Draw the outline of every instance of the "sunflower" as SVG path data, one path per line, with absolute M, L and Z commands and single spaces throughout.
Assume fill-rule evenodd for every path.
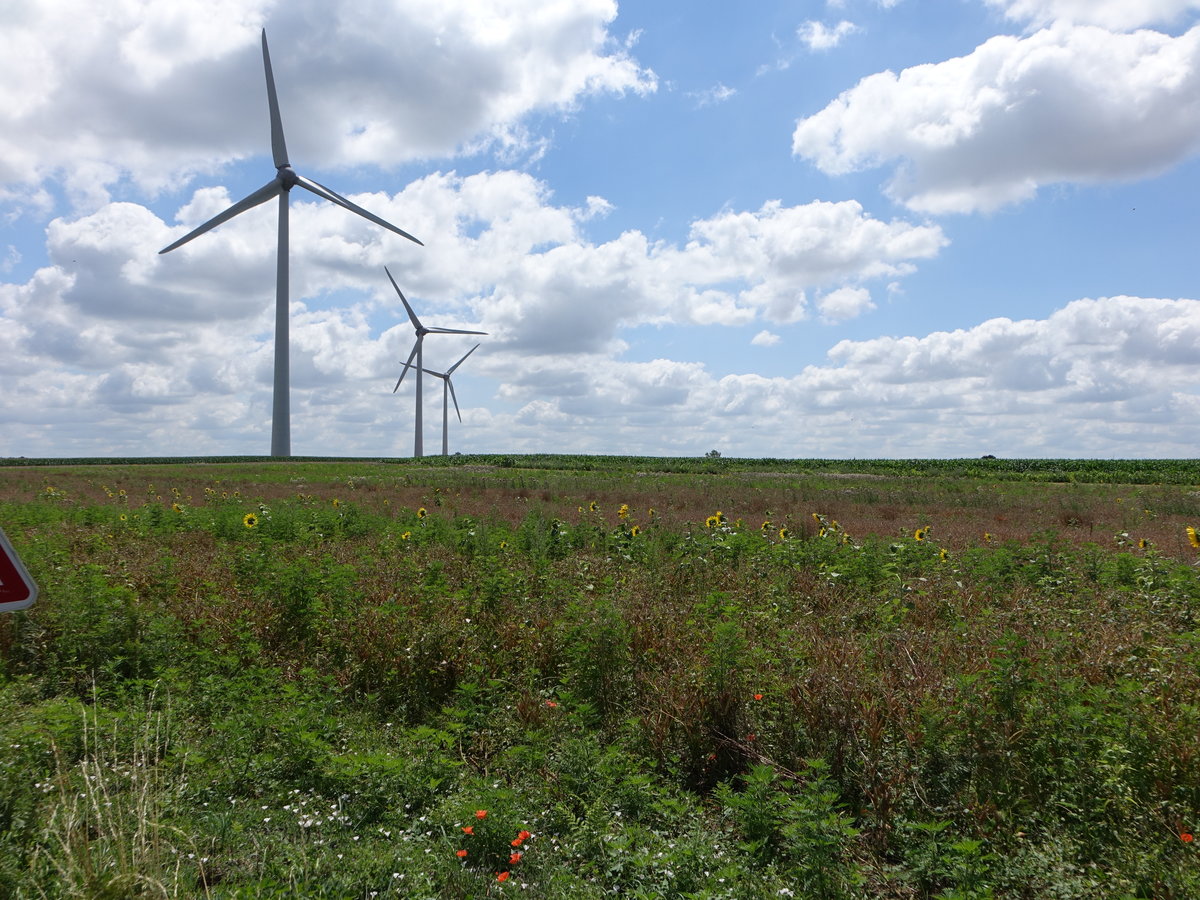
M 426 508 L 422 507 L 417 510 L 417 515 L 418 519 L 424 519 L 428 514 Z
M 786 527 L 781 527 L 778 532 L 778 536 L 781 541 L 785 541 L 788 540 L 790 533 Z
M 597 502 L 593 500 L 589 504 L 588 508 L 590 512 L 599 512 L 599 507 Z
M 716 516 L 708 516 L 705 521 L 705 527 L 710 529 L 715 527 L 719 525 L 719 521 Z
M 259 517 L 254 513 L 251 512 L 246 514 L 243 518 L 243 523 L 245 527 L 251 529 L 256 527 L 259 521 Z
M 630 513 L 630 508 L 628 504 L 621 504 L 618 510 L 618 515 L 621 520 L 627 519 Z
M 174 512 L 182 514 L 183 510 L 182 506 L 178 503 L 173 503 L 171 508 Z
M 1200 533 L 1194 526 L 1187 526 L 1186 531 L 1191 546 L 1196 549 L 1200 549 Z
M 636 537 L 641 533 L 640 526 L 634 525 L 631 529 L 631 536 Z
M 406 541 L 411 539 L 411 531 L 406 531 L 401 534 L 401 539 Z
M 924 541 L 929 529 L 928 525 L 915 530 L 913 536 L 916 541 Z

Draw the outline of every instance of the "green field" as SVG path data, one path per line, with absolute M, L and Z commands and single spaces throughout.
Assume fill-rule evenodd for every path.
M 42 589 L 29 613 L 0 613 L 0 898 L 258 897 L 823 898 L 1196 898 L 1200 892 L 1200 606 L 1200 465 L 1196 461 L 643 459 L 626 457 L 465 456 L 419 460 L 0 460 L 0 523 Z

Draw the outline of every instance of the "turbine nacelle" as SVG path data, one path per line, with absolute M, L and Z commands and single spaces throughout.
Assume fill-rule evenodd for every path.
M 277 168 L 277 179 L 281 186 L 282 190 L 288 191 L 297 184 L 300 183 L 300 177 L 288 163 Z

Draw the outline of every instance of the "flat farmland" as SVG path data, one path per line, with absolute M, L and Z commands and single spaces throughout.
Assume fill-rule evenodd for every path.
M 863 897 L 1200 897 L 1200 864 L 1192 834 L 1200 825 L 1200 546 L 1200 466 L 1192 461 L 808 461 L 539 456 L 360 461 L 12 461 L 0 467 L 0 523 L 42 589 L 31 611 L 0 614 L 0 896 L 29 897 Z

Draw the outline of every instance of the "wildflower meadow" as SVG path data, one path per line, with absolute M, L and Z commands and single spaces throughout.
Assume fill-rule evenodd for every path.
M 27 898 L 780 898 L 1192 898 L 1200 896 L 1200 629 L 1200 465 L 1186 461 L 815 461 L 506 456 L 374 461 L 12 461 L 0 466 L 0 524 L 41 588 L 28 612 L 0 613 L 0 897 Z

